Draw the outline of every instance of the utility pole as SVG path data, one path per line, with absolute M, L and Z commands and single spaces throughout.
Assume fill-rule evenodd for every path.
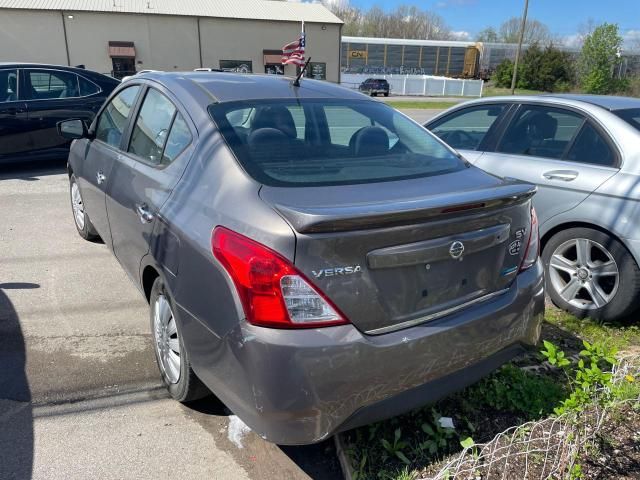
M 517 47 L 511 86 L 511 94 L 514 95 L 516 86 L 517 78 L 517 74 L 519 59 L 525 31 L 527 14 L 528 10 L 528 1 L 530 0 L 525 0 L 524 12 L 523 13 L 519 36 L 518 46 Z

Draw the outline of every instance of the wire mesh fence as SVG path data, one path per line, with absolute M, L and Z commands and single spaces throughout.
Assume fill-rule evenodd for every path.
M 443 466 L 435 476 L 428 477 L 434 480 L 510 480 L 515 478 L 528 480 L 568 478 L 573 469 L 578 455 L 587 442 L 594 440 L 614 404 L 594 402 L 593 406 L 579 415 L 569 413 L 513 427 L 497 435 L 488 443 L 475 445 L 466 448 Z M 640 376 L 640 355 L 631 355 L 621 358 L 613 370 L 612 385 L 617 386 L 623 382 L 634 381 Z M 610 392 L 603 389 L 598 395 L 605 396 Z

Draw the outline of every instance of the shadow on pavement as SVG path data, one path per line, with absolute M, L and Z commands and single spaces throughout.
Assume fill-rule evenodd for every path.
M 342 473 L 335 449 L 333 438 L 317 444 L 301 446 L 291 446 L 275 445 L 267 442 L 255 434 L 254 438 L 245 442 L 246 444 L 244 450 L 239 450 L 235 447 L 228 447 L 239 457 L 242 464 L 259 477 L 269 474 L 272 469 L 283 474 L 282 478 L 310 478 L 316 480 L 331 480 L 342 478 Z M 229 417 L 233 414 L 218 398 L 213 395 L 185 405 L 192 410 L 207 415 L 211 418 Z M 261 462 L 270 462 L 270 466 L 255 465 Z M 287 458 L 293 463 L 283 462 L 282 458 Z M 285 456 L 279 455 L 279 451 Z M 293 470 L 289 470 L 293 466 Z
M 0 284 L 0 479 L 29 480 L 32 475 L 34 450 L 33 415 L 31 403 L 31 395 L 26 374 L 26 348 L 17 313 L 10 300 L 3 290 L 7 288 L 40 288 L 37 284 L 12 283 L 14 284 Z
M 335 444 L 333 438 L 329 439 L 317 444 L 301 446 L 279 446 L 283 453 L 289 457 L 300 469 L 312 479 L 317 480 L 332 480 L 342 478 L 343 476 L 335 448 Z
M 60 160 L 38 161 L 23 163 L 0 164 L 0 180 L 15 179 L 26 181 L 38 181 L 40 176 L 61 174 L 66 172 L 66 159 L 60 159 Z

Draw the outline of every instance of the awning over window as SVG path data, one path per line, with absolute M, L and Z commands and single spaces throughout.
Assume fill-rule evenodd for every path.
M 109 41 L 109 57 L 126 57 L 135 58 L 136 54 L 134 44 L 133 42 L 123 42 Z
M 269 49 L 271 50 L 263 49 L 264 65 L 273 64 L 281 64 L 282 56 L 282 50 L 277 50 Z

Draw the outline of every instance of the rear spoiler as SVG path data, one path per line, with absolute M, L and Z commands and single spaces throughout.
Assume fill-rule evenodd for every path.
M 522 203 L 531 198 L 537 191 L 537 186 L 521 183 L 508 183 L 496 188 L 454 192 L 447 194 L 389 203 L 372 203 L 322 207 L 298 207 L 280 204 L 274 205 L 278 212 L 289 221 L 296 231 L 302 233 L 311 233 L 332 232 L 369 229 L 419 223 L 438 217 L 444 218 L 462 214 L 463 212 L 474 213 L 502 208 Z

